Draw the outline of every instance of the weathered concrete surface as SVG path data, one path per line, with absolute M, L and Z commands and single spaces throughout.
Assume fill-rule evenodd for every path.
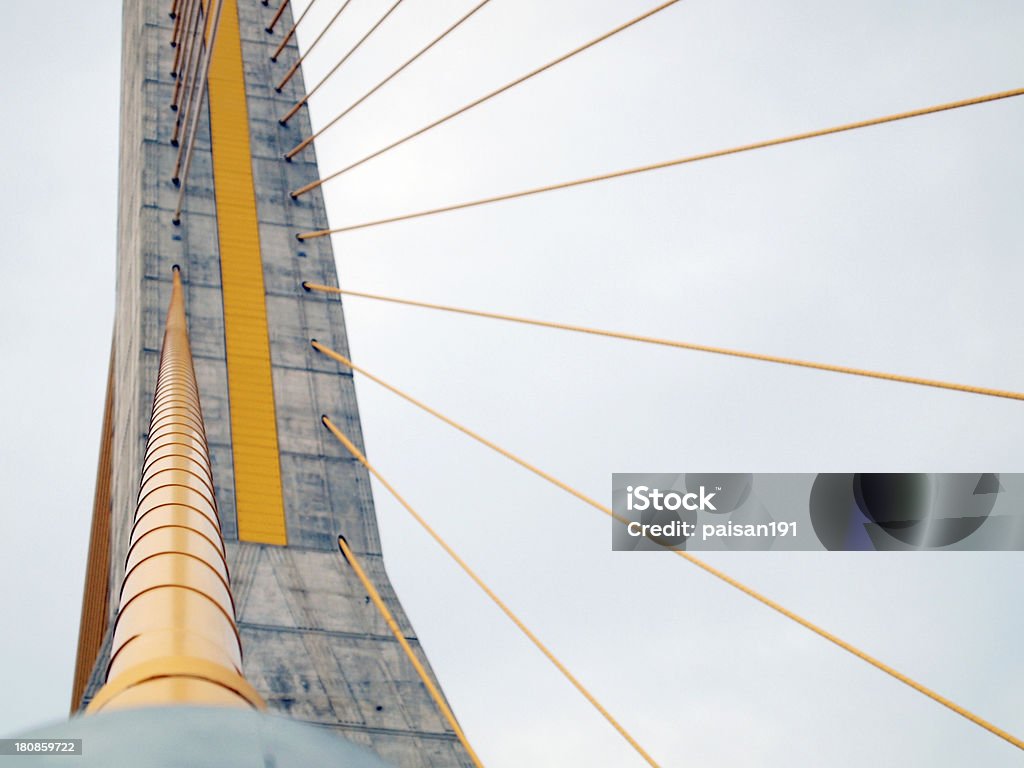
M 348 349 L 341 300 L 303 291 L 302 280 L 338 285 L 330 239 L 297 242 L 295 232 L 328 226 L 322 199 L 317 191 L 293 202 L 287 192 L 319 176 L 311 148 L 288 164 L 280 156 L 311 130 L 305 108 L 283 127 L 276 121 L 304 90 L 301 72 L 277 95 L 271 82 L 299 55 L 293 42 L 274 66 L 268 57 L 292 22 L 289 8 L 272 36 L 263 29 L 275 10 L 256 0 L 238 0 L 270 338 L 273 381 L 289 547 L 238 542 L 217 228 L 209 133 L 205 104 L 180 227 L 171 223 L 179 192 L 170 180 L 177 150 L 169 144 L 173 127 L 169 1 L 124 0 L 119 242 L 115 336 L 116 368 L 111 591 L 119 592 L 145 444 L 173 264 L 182 266 L 191 338 L 245 656 L 245 673 L 274 710 L 336 730 L 400 766 L 467 766 L 471 763 L 336 549 L 336 536 L 343 533 L 364 562 L 414 647 L 419 646 L 383 569 L 369 476 L 320 425 L 320 414 L 330 414 L 360 447 L 363 443 L 351 373 L 311 349 L 308 339 L 315 338 L 346 355 Z M 95 666 L 86 694 L 86 704 L 104 679 L 108 645 Z

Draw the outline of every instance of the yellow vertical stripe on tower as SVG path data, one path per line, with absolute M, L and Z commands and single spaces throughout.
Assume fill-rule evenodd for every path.
M 222 280 L 238 535 L 241 540 L 283 545 L 287 543 L 262 264 L 250 144 L 250 138 L 237 0 L 221 0 L 224 5 L 210 68 L 208 85 L 214 179 Z

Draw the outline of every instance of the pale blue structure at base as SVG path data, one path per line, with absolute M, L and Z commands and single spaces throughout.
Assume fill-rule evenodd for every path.
M 80 717 L 20 735 L 27 739 L 82 739 L 82 755 L 28 755 L 0 756 L 0 765 L 27 768 L 38 766 L 61 768 L 241 768 L 309 768 L 317 766 L 336 768 L 395 768 L 370 751 L 336 735 L 332 731 L 274 715 L 226 708 L 173 707 L 169 708 L 141 708 Z

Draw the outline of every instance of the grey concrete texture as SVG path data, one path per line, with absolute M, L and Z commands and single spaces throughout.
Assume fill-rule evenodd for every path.
M 120 204 L 115 332 L 116 378 L 110 593 L 119 593 L 146 439 L 173 265 L 181 265 L 190 333 L 243 644 L 245 673 L 274 711 L 337 731 L 402 767 L 469 766 L 469 759 L 337 550 L 337 535 L 344 535 L 360 557 L 414 649 L 420 647 L 384 570 L 368 472 L 321 426 L 320 415 L 329 414 L 359 447 L 363 445 L 352 374 L 309 347 L 313 337 L 347 355 L 348 349 L 341 299 L 304 291 L 302 281 L 339 284 L 329 238 L 298 242 L 296 232 L 328 226 L 322 198 L 317 192 L 293 202 L 288 191 L 319 177 L 312 149 L 288 164 L 281 155 L 311 130 L 305 107 L 284 127 L 277 121 L 305 89 L 300 71 L 280 95 L 273 89 L 270 54 L 293 22 L 288 8 L 272 35 L 264 30 L 274 10 L 255 0 L 238 0 L 269 331 L 274 394 L 289 547 L 283 548 L 237 541 L 230 410 L 214 187 L 207 105 L 203 106 L 180 226 L 171 222 L 180 191 L 171 181 L 177 150 L 169 143 L 176 114 L 171 110 L 172 24 L 164 2 L 123 2 Z M 109 653 L 109 635 L 86 688 L 86 704 L 103 683 Z M 299 54 L 292 40 L 279 61 L 293 62 Z

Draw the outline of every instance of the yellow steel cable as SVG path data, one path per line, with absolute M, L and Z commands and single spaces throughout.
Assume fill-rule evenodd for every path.
M 178 0 L 175 0 L 169 15 L 174 21 L 170 45 L 173 48 L 177 47 L 179 43 L 179 34 L 182 22 L 182 18 L 183 14 L 180 11 Z M 191 0 L 184 0 L 187 3 Z
M 174 62 L 171 69 L 171 77 L 177 77 L 182 54 L 183 45 L 181 45 L 184 35 L 182 35 L 182 40 L 179 40 L 179 33 L 187 27 L 186 20 L 191 13 L 192 9 L 191 3 L 184 8 L 184 13 L 180 15 L 171 15 L 175 20 L 174 27 L 172 33 L 171 47 L 175 48 Z
M 282 79 L 274 89 L 280 93 L 283 88 L 291 79 L 309 54 L 323 38 L 337 20 L 348 6 L 352 0 L 344 0 L 340 8 L 332 17 L 305 51 L 299 57 L 293 64 Z M 276 53 L 274 59 L 276 61 Z
M 301 240 L 401 221 L 544 193 L 710 159 L 877 125 L 1018 96 L 1024 94 L 1024 87 L 976 97 L 826 128 L 689 156 L 568 181 L 402 215 L 331 229 L 326 229 L 298 234 L 297 238 Z M 293 197 L 317 185 L 313 183 L 291 193 Z
M 183 103 L 177 110 L 176 120 L 171 140 L 171 145 L 178 148 L 172 173 L 172 180 L 176 185 L 180 183 L 180 177 L 191 149 L 189 141 L 193 124 L 198 122 L 191 109 L 196 93 L 203 94 L 205 86 L 205 73 L 201 78 L 199 73 L 208 57 L 209 51 L 206 38 L 213 34 L 211 18 L 219 22 L 216 12 L 212 16 L 204 15 L 204 5 L 202 0 L 194 0 L 194 6 L 197 10 L 195 19 L 196 29 L 195 45 L 189 48 L 189 58 L 193 60 L 184 74 L 188 81 Z M 219 7 L 224 0 L 209 0 L 210 3 L 217 2 Z M 176 83 L 176 94 L 179 85 L 184 85 L 180 79 Z M 181 136 L 185 135 L 185 146 L 180 143 Z
M 291 196 L 295 198 L 389 151 L 478 106 L 526 81 L 579 54 L 667 8 L 676 4 L 679 0 L 668 0 L 640 15 L 529 72 L 417 130 L 343 168 L 292 192 Z
M 172 181 L 180 187 L 176 206 L 172 221 L 176 225 L 180 225 L 187 185 L 200 118 L 203 110 L 199 108 L 192 108 L 191 123 L 186 143 L 179 149 L 178 160 L 175 165 Z M 208 83 L 212 54 L 219 29 L 225 0 L 210 0 L 211 4 L 216 2 L 216 10 L 212 12 L 212 19 L 210 23 L 201 76 L 198 87 L 197 99 L 192 103 L 202 105 Z M 184 160 L 182 164 L 181 155 L 184 150 Z
M 473 431 L 381 379 L 329 348 L 314 340 L 311 343 L 313 347 L 323 354 L 365 376 L 381 386 L 456 429 L 556 486 L 588 504 L 601 508 L 597 502 L 584 494 Z M 629 523 L 624 518 L 615 517 L 622 522 Z
M 676 348 L 825 371 L 995 397 L 1024 401 L 1024 393 L 941 381 L 923 378 L 776 356 L 634 334 L 483 311 L 385 296 L 305 282 L 302 286 L 308 290 L 339 294 L 398 304 L 518 323 Z
M 271 60 L 275 63 L 280 54 L 294 35 L 299 25 L 303 20 L 315 4 L 317 0 L 311 0 L 298 18 L 293 24 L 271 56 Z M 273 31 L 268 28 L 268 32 Z
M 1024 741 L 993 724 L 895 669 L 765 596 L 687 552 L 673 549 L 674 553 L 721 580 L 834 644 L 975 724 L 1013 745 L 1019 749 L 1024 750 Z
M 1018 748 L 1024 750 L 1024 741 L 978 716 L 947 698 L 926 687 L 888 665 L 797 614 L 687 552 L 678 550 L 671 550 L 675 554 L 756 600 L 915 690 Z M 483 444 L 619 522 L 626 525 L 629 521 L 606 506 L 570 486 L 423 403 L 394 386 L 385 382 L 332 350 L 314 341 L 312 345 L 320 352 L 367 377 L 416 406 Z
M 453 730 L 475 766 L 479 768 L 483 768 L 483 764 L 473 749 L 447 703 L 409 644 L 396 621 L 377 590 L 349 546 L 344 537 L 338 536 L 338 543 L 343 555 L 385 621 L 445 719 Z
M 273 33 L 275 26 L 282 16 L 284 11 L 289 4 L 289 0 L 282 0 L 270 22 L 265 29 L 267 33 Z
M 174 62 L 171 69 L 171 75 L 175 82 L 170 105 L 171 111 L 179 111 L 179 98 L 185 81 L 189 76 L 189 67 L 192 55 L 192 50 L 199 35 L 199 30 L 202 25 L 202 3 L 197 1 L 194 5 L 190 5 L 186 10 L 182 30 L 182 42 L 176 46 Z M 193 15 L 193 9 L 198 10 Z
M 203 31 L 206 26 L 206 18 L 201 7 L 196 18 L 195 38 L 189 49 L 186 59 L 184 73 L 176 79 L 173 109 L 177 103 L 179 85 L 183 91 L 181 103 L 177 108 L 177 113 L 170 143 L 175 147 L 179 147 L 182 129 L 187 125 L 191 112 L 196 91 L 197 73 L 204 50 Z
M 308 101 L 310 97 L 320 89 L 385 21 L 404 0 L 396 0 L 388 9 L 374 24 L 354 45 L 328 72 L 320 81 L 289 109 L 287 113 L 280 118 L 279 122 L 284 126 L 288 121 Z
M 291 159 L 327 130 L 336 124 L 404 70 L 447 36 L 489 2 L 491 0 L 483 0 L 475 6 L 423 48 L 393 71 L 385 78 L 355 101 L 316 132 L 307 137 L 285 154 L 285 159 Z
M 487 585 L 475 572 L 376 469 L 350 440 L 327 416 L 322 416 L 322 422 L 332 433 L 373 476 L 379 481 L 419 524 L 527 637 L 563 675 L 600 713 L 643 758 L 650 766 L 659 767 L 653 759 L 624 728 L 519 618 Z

